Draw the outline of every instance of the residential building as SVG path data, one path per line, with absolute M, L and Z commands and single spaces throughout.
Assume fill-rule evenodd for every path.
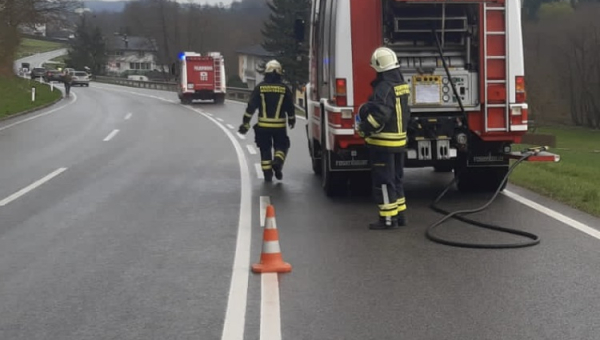
M 239 76 L 243 82 L 247 84 L 248 88 L 253 88 L 265 78 L 258 70 L 258 68 L 263 61 L 273 56 L 273 54 L 267 51 L 259 44 L 251 46 L 235 51 L 238 55 L 239 64 L 238 68 L 239 72 Z
M 110 37 L 107 41 L 107 50 L 108 58 L 106 68 L 107 75 L 129 75 L 142 74 L 155 70 L 163 70 L 164 68 L 158 64 L 158 48 L 156 42 L 152 39 L 141 37 L 121 35 Z
M 47 30 L 46 28 L 46 24 L 42 23 L 35 23 L 37 24 L 29 25 L 20 25 L 19 28 L 20 32 L 24 34 L 46 37 Z
M 243 82 L 247 84 L 248 88 L 252 89 L 265 78 L 258 70 L 259 65 L 266 60 L 272 59 L 274 55 L 266 50 L 259 44 L 235 51 L 239 54 L 239 76 Z M 304 88 L 300 88 L 296 92 L 295 104 L 304 108 Z M 285 65 L 283 65 L 284 69 Z

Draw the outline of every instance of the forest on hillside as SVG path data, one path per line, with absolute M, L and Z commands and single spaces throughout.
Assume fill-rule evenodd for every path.
M 146 37 L 155 40 L 159 50 L 159 62 L 164 65 L 170 65 L 180 51 L 195 51 L 199 52 L 218 51 L 225 56 L 227 70 L 238 70 L 236 50 L 264 42 L 261 32 L 264 26 L 264 21 L 269 17 L 270 11 L 264 0 L 244 0 L 240 2 L 235 2 L 228 8 L 221 5 L 210 6 L 189 2 L 185 3 L 165 0 L 141 0 L 127 3 L 123 11 L 119 13 L 111 12 L 101 12 L 90 15 L 89 26 L 98 26 L 104 36 L 108 36 L 118 34 L 122 35 Z

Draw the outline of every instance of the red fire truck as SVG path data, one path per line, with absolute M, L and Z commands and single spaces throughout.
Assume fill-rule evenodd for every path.
M 495 190 L 508 172 L 510 145 L 519 142 L 528 129 L 528 107 L 526 101 L 521 23 L 521 0 L 313 0 L 309 41 L 310 59 L 309 82 L 306 87 L 307 137 L 314 172 L 322 176 L 322 186 L 328 195 L 338 194 L 345 189 L 351 178 L 368 183 L 368 153 L 363 141 L 354 130 L 355 113 L 371 92 L 370 82 L 377 76 L 369 64 L 371 55 L 377 47 L 387 46 L 397 53 L 404 77 L 410 87 L 411 120 L 408 129 L 406 167 L 432 167 L 439 172 L 455 172 L 459 191 L 469 191 L 474 189 Z M 296 26 L 296 39 L 303 40 L 303 29 Z
M 179 54 L 178 67 L 174 67 L 174 72 L 178 77 L 178 96 L 182 104 L 190 104 L 194 100 L 214 100 L 215 103 L 224 103 L 226 92 L 226 84 L 224 58 L 219 52 L 212 52 L 205 55 L 194 52 L 183 52 Z

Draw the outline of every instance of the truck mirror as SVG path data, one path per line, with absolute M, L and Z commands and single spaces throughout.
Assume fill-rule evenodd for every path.
M 305 37 L 305 23 L 303 19 L 299 18 L 298 17 L 295 21 L 294 26 L 294 35 L 297 42 L 303 42 Z

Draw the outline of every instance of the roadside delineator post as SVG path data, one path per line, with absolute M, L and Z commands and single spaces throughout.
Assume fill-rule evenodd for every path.
M 36 88 L 34 87 L 32 87 L 31 90 L 31 101 L 34 102 L 35 100 L 35 92 Z
M 284 262 L 282 256 L 279 243 L 278 232 L 276 226 L 274 206 L 268 205 L 266 209 L 266 215 L 265 226 L 263 234 L 263 242 L 260 262 L 252 265 L 252 271 L 256 273 L 284 273 L 292 271 L 292 266 L 288 263 Z

